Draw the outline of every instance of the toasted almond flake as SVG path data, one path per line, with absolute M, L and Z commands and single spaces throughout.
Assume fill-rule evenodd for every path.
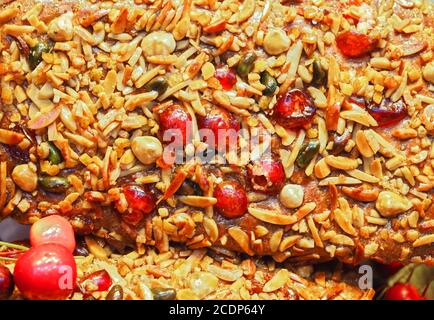
M 336 235 L 329 240 L 333 243 L 333 244 L 338 245 L 354 246 L 354 242 L 350 237 L 343 235 L 338 234 Z
M 288 51 L 287 53 L 287 57 L 286 62 L 290 62 L 290 66 L 287 72 L 287 79 L 294 79 L 297 71 L 302 53 L 303 46 L 301 40 L 297 40 L 291 47 Z
M 175 93 L 184 88 L 190 85 L 191 81 L 192 80 L 186 80 L 186 81 L 179 83 L 172 87 L 167 90 L 166 91 L 165 93 L 158 98 L 158 101 L 162 101 L 166 99 Z
M 325 186 L 330 184 L 339 185 L 349 185 L 360 184 L 363 182 L 359 180 L 354 178 L 348 177 L 341 175 L 340 175 L 336 177 L 331 177 L 321 180 L 318 185 L 321 186 Z
M 336 209 L 333 214 L 334 219 L 342 230 L 348 234 L 349 234 L 356 237 L 357 233 L 352 224 L 352 216 L 350 211 L 346 210 Z
M 348 170 L 347 173 L 351 176 L 360 180 L 363 181 L 371 183 L 379 183 L 380 179 L 367 173 L 357 169 L 353 169 L 355 170 Z
M 389 220 L 382 218 L 370 216 L 366 216 L 366 221 L 369 223 L 377 225 L 383 225 L 383 226 L 387 224 Z
M 283 166 L 286 168 L 288 168 L 293 165 L 300 151 L 306 134 L 305 130 L 300 130 L 300 131 L 292 149 L 291 153 L 287 160 L 283 162 Z
M 213 97 L 218 104 L 223 107 L 229 111 L 242 116 L 249 116 L 250 114 L 247 110 L 241 109 L 235 107 L 231 104 L 229 96 L 224 93 L 221 91 L 216 91 L 213 93 Z
M 434 243 L 434 234 L 429 234 L 431 235 L 426 235 L 421 237 L 412 243 L 413 247 L 418 247 L 428 245 L 432 245 L 430 244 Z
M 70 132 L 64 132 L 64 135 L 69 139 L 75 143 L 87 148 L 93 148 L 94 146 L 94 142 L 81 135 L 69 133 Z
M 367 112 L 363 110 L 346 110 L 341 112 L 340 111 L 340 115 L 343 119 L 353 121 L 361 124 L 367 127 L 374 126 L 378 126 L 378 124 L 376 120 Z
M 213 205 L 217 203 L 217 199 L 213 197 L 197 196 L 181 196 L 177 198 L 183 203 L 194 207 L 196 207 L 205 208 Z
M 331 172 L 330 168 L 329 167 L 324 158 L 320 159 L 315 165 L 314 169 L 314 173 L 317 178 L 322 179 L 328 176 Z
M 93 237 L 87 236 L 86 235 L 85 240 L 86 244 L 89 250 L 93 255 L 99 259 L 103 260 L 107 260 L 108 259 L 108 255 L 106 250 L 101 246 L 99 244 Z
M 158 67 L 152 68 L 148 71 L 140 76 L 135 83 L 135 87 L 137 88 L 141 88 L 142 87 L 147 83 L 158 75 L 163 71 L 163 68 L 160 66 L 156 66 Z
M 217 224 L 214 219 L 208 218 L 209 217 L 204 217 L 203 224 L 205 231 L 208 235 L 209 236 L 211 241 L 213 242 L 217 241 L 219 234 L 219 232 Z
M 347 157 L 339 156 L 335 156 L 329 155 L 324 158 L 326 163 L 330 166 L 338 169 L 345 170 L 351 170 L 356 169 L 359 165 L 357 159 L 352 159 Z
M 290 279 L 290 274 L 288 270 L 286 269 L 281 269 L 265 284 L 262 290 L 264 292 L 272 292 L 277 290 L 283 287 Z
M 4 206 L 6 202 L 7 196 L 6 184 L 7 182 L 6 178 L 7 174 L 7 163 L 3 161 L 4 162 L 0 162 L 0 210 L 3 209 Z M 2 137 L 2 135 L 0 132 L 0 137 Z
M 368 158 L 373 156 L 375 154 L 374 153 L 369 144 L 366 136 L 363 130 L 359 130 L 356 134 L 356 140 L 355 138 L 356 145 L 359 151 L 363 156 Z
M 20 143 L 24 138 L 25 137 L 23 134 L 13 131 L 0 128 L 0 143 L 2 143 L 10 145 L 16 145 Z
M 379 247 L 379 244 L 377 243 L 372 242 L 365 245 L 364 250 L 364 255 L 367 257 L 373 256 L 377 251 Z
M 131 111 L 142 104 L 152 101 L 157 98 L 158 94 L 156 91 L 149 91 L 151 92 L 147 92 L 134 95 L 130 95 L 128 99 L 125 104 L 125 109 Z
M 312 217 L 313 216 L 309 216 L 307 219 L 307 223 L 313 239 L 317 247 L 324 248 L 324 245 L 320 237 L 319 232 L 316 226 L 315 222 Z
M 272 234 L 269 241 L 270 245 L 270 251 L 274 253 L 275 252 L 277 251 L 281 242 L 283 234 L 283 230 L 280 229 Z
M 211 265 L 206 266 L 206 270 L 210 272 L 219 278 L 219 279 L 230 282 L 234 282 L 240 278 L 242 277 L 243 273 L 242 269 L 239 268 L 235 269 L 224 269 L 215 265 Z
M 284 252 L 297 243 L 302 237 L 301 235 L 294 235 L 290 236 L 284 237 L 280 244 L 279 249 L 280 252 Z
M 290 225 L 296 223 L 297 221 L 296 217 L 294 216 L 285 215 L 277 213 L 276 211 L 259 208 L 257 207 L 249 206 L 248 211 L 250 214 L 259 220 L 265 222 L 272 224 L 279 225 Z
M 249 255 L 254 255 L 254 253 L 251 249 L 250 246 L 249 236 L 241 229 L 237 227 L 232 227 L 228 229 L 228 231 L 229 235 L 238 243 L 242 250 L 248 254 Z
M 2 30 L 5 34 L 8 34 L 17 37 L 17 36 L 21 36 L 24 34 L 28 34 L 33 32 L 34 30 L 35 32 L 35 27 L 26 25 L 18 25 L 4 24 Z

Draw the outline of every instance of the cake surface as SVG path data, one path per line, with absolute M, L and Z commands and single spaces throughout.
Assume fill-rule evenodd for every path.
M 120 251 L 126 246 L 154 246 L 160 254 L 169 251 L 169 241 L 184 243 L 192 250 L 212 247 L 220 252 L 237 251 L 251 256 L 271 255 L 276 261 L 315 262 L 335 258 L 355 264 L 369 257 L 384 263 L 394 261 L 433 262 L 434 222 L 433 192 L 434 182 L 433 7 L 430 1 L 241 1 L 229 0 L 143 1 L 108 2 L 86 1 L 4 1 L 0 13 L 1 56 L 0 61 L 1 93 L 0 116 L 0 210 L 2 217 L 10 216 L 29 224 L 46 215 L 59 214 L 68 217 L 78 234 L 98 236 Z

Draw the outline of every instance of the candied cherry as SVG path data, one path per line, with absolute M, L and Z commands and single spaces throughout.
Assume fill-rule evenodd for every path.
M 0 300 L 4 300 L 9 298 L 12 294 L 14 289 L 14 284 L 13 277 L 9 269 L 4 266 L 0 264 Z
M 214 107 L 204 116 L 198 116 L 198 125 L 199 129 L 207 129 L 211 130 L 213 134 L 213 138 L 209 137 L 205 135 L 204 140 L 210 147 L 219 149 L 226 150 L 229 145 L 232 141 L 237 141 L 238 133 L 240 129 L 240 123 L 238 119 L 229 112 L 221 108 Z M 226 138 L 223 143 L 222 139 Z
M 159 112 L 159 122 L 162 132 L 164 139 L 164 133 L 168 130 L 174 130 L 175 135 L 171 134 L 170 136 L 176 145 L 178 140 L 179 135 L 181 138 L 179 144 L 184 145 L 191 141 L 192 129 L 192 120 L 191 116 L 188 111 L 184 108 L 177 104 L 172 104 L 167 106 Z
M 223 216 L 230 219 L 233 218 L 237 218 L 243 215 L 247 211 L 247 207 L 248 203 L 246 190 L 241 184 L 235 181 L 226 181 L 217 185 L 214 191 L 214 196 L 217 200 L 215 206 L 218 212 Z
M 393 286 L 386 292 L 385 299 L 388 300 L 424 300 L 424 297 L 421 296 L 418 291 L 417 288 L 410 284 L 400 283 L 398 283 Z
M 253 162 L 248 168 L 249 179 L 254 190 L 269 193 L 274 193 L 280 191 L 285 181 L 285 174 L 283 166 L 280 160 L 273 158 L 265 158 Z
M 218 68 L 215 73 L 215 78 L 217 78 L 222 86 L 224 90 L 231 90 L 236 83 L 237 79 L 235 74 L 231 69 L 223 67 L 222 68 Z
M 112 280 L 110 276 L 107 271 L 103 269 L 92 273 L 84 277 L 80 282 L 80 287 L 87 293 L 99 291 L 105 291 L 109 289 L 112 284 Z
M 144 217 L 152 212 L 156 206 L 156 200 L 155 195 L 146 188 L 139 185 L 132 184 L 128 184 L 123 187 L 123 192 L 125 196 L 126 200 L 128 204 L 128 208 L 126 212 L 122 213 L 122 219 L 128 223 L 133 225 L 137 225 Z
M 67 219 L 61 216 L 57 215 L 51 215 L 46 217 L 42 218 L 33 224 L 30 230 L 30 242 L 32 246 L 36 246 L 47 243 L 56 243 L 65 247 L 72 252 L 74 251 L 76 244 L 73 228 Z
M 340 33 L 336 38 L 336 42 L 337 46 L 344 56 L 351 58 L 358 58 L 363 56 L 371 52 L 375 49 L 377 42 L 367 35 L 354 31 L 347 30 Z
M 25 298 L 33 300 L 59 300 L 68 298 L 73 291 L 76 281 L 77 270 L 74 257 L 68 249 L 58 244 L 52 243 L 48 243 L 31 248 L 18 258 L 14 271 L 14 280 L 17 287 Z
M 392 102 L 388 99 L 383 99 L 380 105 L 370 104 L 366 107 L 368 111 L 371 115 L 377 122 L 380 127 L 393 125 L 399 122 L 408 116 L 407 109 L 403 101 L 399 100 L 395 102 Z
M 282 126 L 288 129 L 300 128 L 310 124 L 313 119 L 316 109 L 310 97 L 302 91 L 298 89 L 293 89 L 279 96 L 276 104 L 273 109 L 273 118 Z

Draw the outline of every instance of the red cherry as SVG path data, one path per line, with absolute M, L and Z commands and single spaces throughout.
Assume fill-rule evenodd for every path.
M 409 284 L 397 283 L 386 292 L 385 299 L 388 300 L 424 300 L 424 297 L 420 296 L 417 289 L 413 285 Z
M 98 291 L 105 291 L 109 289 L 112 284 L 112 280 L 110 276 L 107 271 L 103 269 L 92 273 L 83 278 L 80 282 L 80 287 L 87 293 Z
M 9 298 L 12 294 L 14 289 L 14 284 L 13 277 L 9 269 L 4 266 L 0 264 L 0 300 L 4 300 Z
M 366 107 L 368 111 L 377 122 L 380 127 L 385 126 L 390 126 L 399 122 L 408 116 L 407 110 L 402 100 L 397 101 L 393 102 L 387 99 L 383 99 L 380 105 L 371 104 Z
M 375 50 L 376 45 L 377 41 L 366 35 L 355 31 L 351 31 L 347 30 L 339 34 L 336 38 L 336 42 L 337 46 L 342 53 L 344 55 L 351 58 L 358 58 L 363 56 Z
M 14 279 L 17 287 L 26 298 L 34 300 L 55 300 L 66 299 L 73 291 L 76 281 L 76 266 L 74 258 L 71 252 L 63 246 L 53 243 L 48 243 L 31 248 L 18 258 L 14 271 Z
M 240 183 L 233 181 L 227 181 L 221 183 L 217 185 L 214 191 L 214 196 L 217 200 L 216 207 L 217 211 L 222 215 L 227 218 L 237 218 L 243 215 L 247 211 L 247 207 L 248 203 L 247 196 L 245 189 Z
M 272 158 L 265 158 L 253 162 L 248 168 L 249 179 L 254 190 L 269 193 L 274 193 L 280 191 L 285 181 L 285 174 L 283 166 L 280 160 Z
M 122 217 L 124 221 L 133 225 L 137 225 L 144 217 L 152 212 L 156 206 L 156 200 L 155 195 L 146 188 L 139 185 L 129 184 L 123 187 L 123 192 L 128 203 L 128 207 L 127 212 L 122 213 Z
M 404 266 L 402 262 L 396 261 L 394 261 L 387 265 L 383 265 L 383 269 L 390 275 L 392 275 L 399 271 L 403 266 Z
M 168 142 L 174 141 L 176 145 L 177 137 L 181 136 L 182 140 L 179 142 L 183 145 L 191 141 L 192 129 L 192 119 L 190 114 L 181 106 L 176 104 L 173 104 L 166 107 L 159 112 L 159 122 L 162 132 L 164 140 L 164 133 L 168 130 L 172 130 L 174 134 L 170 134 L 165 140 Z M 173 140 L 168 141 L 166 139 L 169 139 L 170 138 Z
M 198 116 L 198 125 L 199 129 L 208 129 L 212 131 L 213 135 L 213 139 L 206 139 L 211 137 L 204 136 L 204 142 L 207 142 L 210 147 L 214 148 L 218 146 L 219 149 L 226 150 L 232 141 L 237 141 L 238 136 L 238 132 L 240 129 L 240 122 L 229 112 L 225 110 L 220 108 L 214 107 L 204 116 Z M 225 142 L 221 141 L 226 137 Z
M 289 91 L 284 94 L 279 96 L 276 104 L 273 110 L 273 116 L 276 121 L 282 126 L 288 129 L 299 128 L 303 127 L 309 124 L 313 119 L 316 109 L 311 99 L 307 94 L 302 91 L 298 89 L 294 89 Z
M 43 244 L 48 243 L 56 243 L 61 245 L 65 247 L 72 252 L 74 251 L 76 245 L 74 233 L 73 229 L 71 225 L 67 219 L 61 216 L 57 215 L 50 215 L 39 220 L 33 224 L 30 230 L 30 242 L 33 247 Z
M 223 88 L 223 89 L 227 90 L 231 90 L 235 84 L 236 84 L 237 80 L 235 73 L 233 72 L 228 68 L 223 67 L 216 70 L 215 76 L 219 81 Z

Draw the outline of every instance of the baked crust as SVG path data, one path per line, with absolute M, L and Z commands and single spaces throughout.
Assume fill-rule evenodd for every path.
M 433 37 L 432 4 L 428 1 L 401 2 L 323 1 L 278 2 L 274 1 L 157 1 L 88 2 L 20 1 L 5 4 L 0 12 L 1 50 L 0 70 L 2 85 L 0 123 L 0 207 L 3 217 L 10 215 L 25 223 L 31 223 L 43 215 L 60 214 L 68 217 L 79 234 L 94 234 L 120 249 L 126 245 L 153 245 L 161 252 L 169 251 L 169 241 L 185 243 L 191 249 L 210 247 L 240 251 L 252 255 L 272 255 L 276 261 L 314 262 L 335 257 L 347 263 L 357 263 L 368 257 L 384 262 L 399 261 L 431 262 L 434 249 L 434 208 L 432 204 L 434 180 L 433 113 Z M 256 189 L 249 175 L 253 163 L 227 156 L 223 165 L 193 161 L 170 166 L 159 158 L 146 163 L 156 149 L 134 152 L 133 141 L 138 136 L 153 136 L 162 140 L 161 112 L 175 105 L 185 108 L 192 119 L 193 140 L 187 142 L 186 151 L 203 146 L 196 134 L 198 118 L 222 107 L 237 119 L 251 137 L 271 132 L 271 152 L 282 164 L 286 174 L 285 183 L 300 185 L 304 191 L 303 203 L 295 209 L 287 209 L 278 198 L 280 190 L 266 193 Z M 301 128 L 289 128 L 273 116 L 277 98 L 292 88 L 302 89 L 311 96 L 316 109 L 315 117 Z M 247 190 L 249 210 L 238 218 L 228 219 L 215 211 L 213 189 L 223 181 L 238 181 Z M 131 184 L 145 185 L 158 200 L 157 208 L 133 223 L 127 218 L 132 206 L 126 199 L 124 187 Z M 373 47 L 364 55 L 353 59 L 344 56 L 334 40 L 348 29 L 369 36 Z M 236 68 L 248 52 L 255 52 L 256 58 L 248 75 L 239 78 L 233 90 L 224 90 L 214 72 L 221 64 Z M 405 117 L 394 125 L 380 126 L 381 119 L 366 110 L 382 104 L 389 110 L 397 105 L 405 109 Z M 316 140 L 320 148 L 302 169 L 297 161 L 303 143 Z M 162 94 L 144 89 L 157 74 L 166 77 L 169 88 Z M 33 70 L 28 56 L 38 43 L 52 43 Z M 267 97 L 259 76 L 265 70 L 277 80 L 278 88 Z M 61 192 L 48 192 L 36 178 L 61 177 Z M 192 180 L 201 190 L 191 195 L 178 188 L 186 180 Z M 61 154 L 59 164 L 49 160 L 53 144 Z M 238 140 L 239 149 L 247 137 L 244 132 Z M 338 104 L 336 123 L 329 123 Z M 314 64 L 327 74 L 314 74 Z

